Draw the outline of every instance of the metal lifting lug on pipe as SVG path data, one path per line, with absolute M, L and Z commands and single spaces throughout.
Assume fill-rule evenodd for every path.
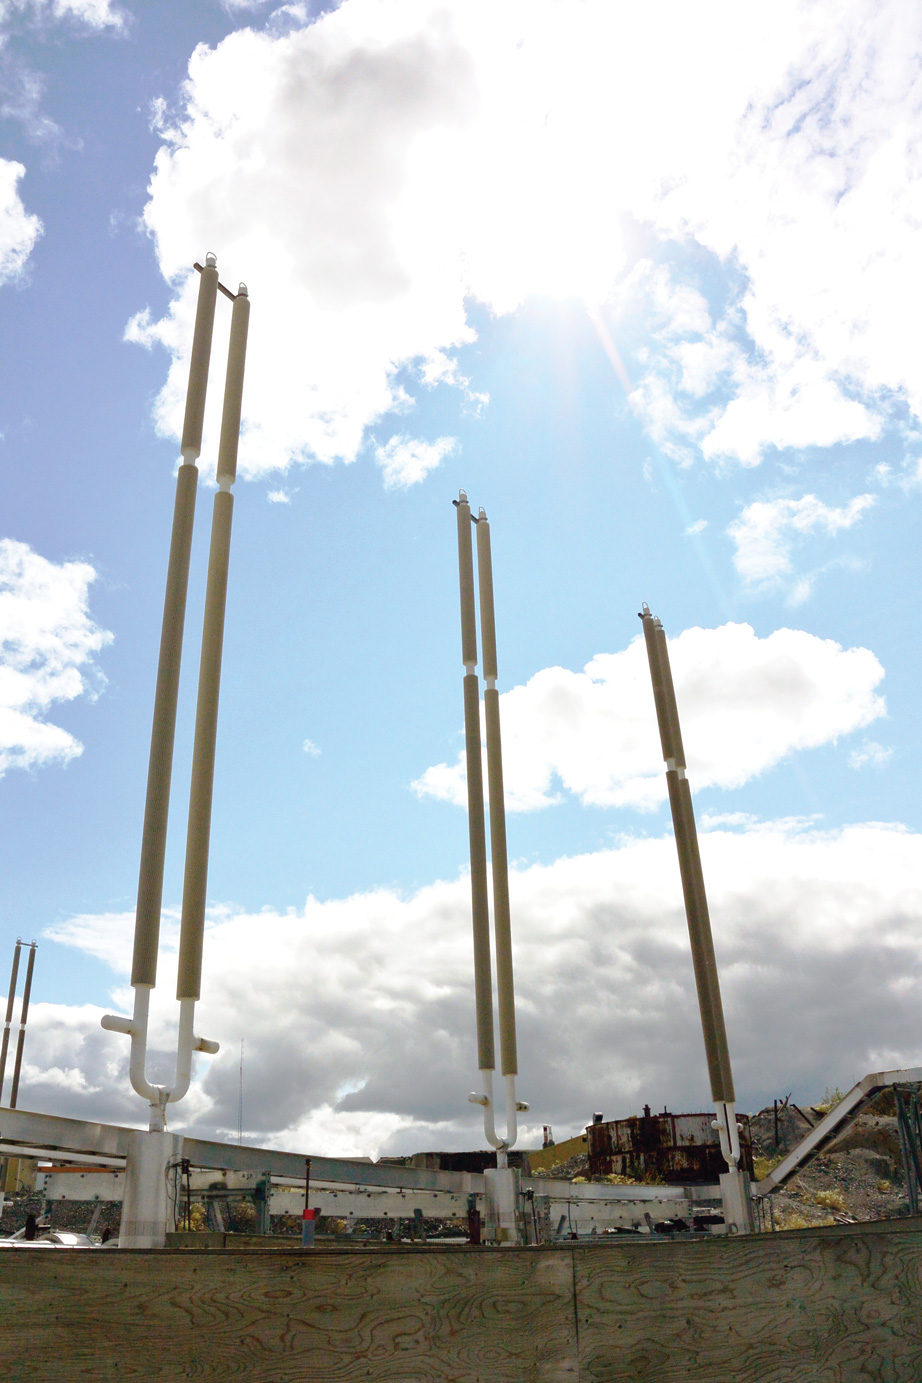
M 464 489 L 456 500 L 459 571 L 466 759 L 474 953 L 474 977 L 478 1059 L 483 1091 L 470 1094 L 469 1101 L 482 1106 L 486 1141 L 496 1150 L 498 1172 L 508 1167 L 507 1153 L 517 1139 L 517 1115 L 529 1107 L 516 1098 L 517 1053 L 510 910 L 499 703 L 492 564 L 489 521 L 482 507 L 474 518 Z M 495 949 L 501 1072 L 505 1086 L 505 1137 L 498 1136 L 495 1125 L 494 1076 L 495 1058 L 490 918 L 488 875 L 492 873 L 493 945 Z M 486 851 L 486 819 L 483 782 L 480 687 L 477 672 L 477 599 L 478 593 L 485 688 L 482 710 L 486 744 L 491 859 L 488 871 Z M 472 524 L 477 533 L 476 592 Z
M 731 1232 L 752 1232 L 752 1215 L 746 1175 L 739 1170 L 740 1149 L 734 1090 L 712 933 L 685 757 L 666 637 L 660 621 L 644 603 L 640 613 L 649 665 L 679 863 L 706 1057 L 716 1114 L 714 1124 L 728 1171 L 721 1179 L 727 1225 Z
M 235 295 L 219 283 L 216 257 L 209 253 L 203 266 L 196 263 L 200 278 L 192 346 L 163 616 L 142 841 L 131 982 L 134 989 L 133 1016 L 105 1015 L 102 1028 L 129 1036 L 131 1043 L 129 1075 L 132 1086 L 150 1105 L 150 1129 L 128 1161 L 121 1244 L 136 1247 L 163 1245 L 165 1228 L 165 1160 L 176 1154 L 177 1143 L 165 1131 L 167 1105 L 183 1098 L 191 1082 L 193 1052 L 216 1054 L 220 1045 L 194 1032 L 195 1004 L 200 996 L 202 951 L 218 702 L 233 501 L 230 491 L 236 476 L 250 298 L 243 284 Z M 200 669 L 184 884 L 178 985 L 179 1015 L 175 1075 L 169 1087 L 150 1083 L 146 1070 L 151 995 L 156 984 L 163 883 L 179 681 L 194 514 L 217 294 L 220 290 L 233 304 L 219 452 Z

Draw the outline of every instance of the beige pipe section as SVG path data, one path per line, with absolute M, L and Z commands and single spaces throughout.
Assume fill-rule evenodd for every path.
M 206 257 L 205 267 L 201 272 L 185 411 L 181 445 L 182 457 L 187 461 L 196 461 L 201 452 L 204 412 L 212 341 L 215 307 L 219 280 L 216 257 L 210 253 Z
M 18 1037 L 9 1103 L 11 1109 L 17 1106 L 19 1086 L 23 1059 L 25 1035 L 29 1008 L 37 943 L 33 942 L 30 945 L 20 1016 L 20 1027 Z
M 225 481 L 231 485 L 235 482 L 241 419 L 243 386 L 249 321 L 250 305 L 246 286 L 241 283 L 233 305 L 226 378 L 224 404 L 218 454 L 217 475 L 219 486 Z
M 15 1000 L 22 944 L 18 937 L 15 944 L 13 961 L 3 1033 L 0 1043 L 0 1104 L 2 1104 L 2 1097 Z
M 479 680 L 475 671 L 477 659 L 471 519 L 470 506 L 462 489 L 457 507 L 462 647 L 465 674 L 463 682 L 473 929 L 476 1020 L 478 1049 L 478 1066 L 481 1071 L 493 1071 L 495 1067 L 489 915 L 479 696 Z
M 177 999 L 199 999 L 200 993 L 217 725 L 233 507 L 233 497 L 229 488 L 235 479 L 249 310 L 245 286 L 241 284 L 241 293 L 235 300 L 232 318 L 218 466 L 219 491 L 215 496 L 206 591 L 188 819 L 177 988 Z
M 202 427 L 218 280 L 215 256 L 209 253 L 200 281 L 182 440 L 183 465 L 178 470 L 154 706 L 138 887 L 131 984 L 152 987 L 156 984 L 163 883 L 178 694 L 191 546 L 198 475 L 195 462 L 201 450 Z
M 473 672 L 477 663 L 477 645 L 475 611 L 473 550 L 471 538 L 471 511 L 465 492 L 461 489 L 457 509 L 461 623 L 462 645 L 462 661 L 467 673 Z
M 735 1098 L 719 982 L 690 789 L 685 773 L 685 763 L 675 695 L 665 635 L 661 625 L 644 605 L 642 619 L 663 753 L 667 768 L 667 784 L 673 821 L 712 1096 L 715 1101 L 733 1105 Z
M 233 506 L 233 496 L 226 490 L 215 494 L 208 569 L 195 727 L 186 848 L 177 987 L 177 999 L 198 999 L 200 995 L 202 958 L 218 707 Z
M 485 512 L 481 508 L 477 523 L 477 550 L 484 679 L 486 683 L 484 698 L 488 778 L 489 820 L 490 828 L 501 1067 L 503 1077 L 517 1074 L 517 1049 L 507 849 L 499 697 L 495 684 L 498 675 L 497 664 L 490 527 Z

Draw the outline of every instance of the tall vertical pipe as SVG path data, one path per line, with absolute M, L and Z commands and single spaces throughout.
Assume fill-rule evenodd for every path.
M 489 819 L 490 830 L 501 1069 L 504 1077 L 517 1074 L 517 1050 L 507 850 L 499 698 L 496 682 L 498 676 L 490 527 L 485 511 L 480 508 L 476 529 L 481 629 L 488 781 Z
M 495 1068 L 489 914 L 481 745 L 479 682 L 476 672 L 477 656 L 471 511 L 465 492 L 461 489 L 457 506 L 457 520 L 462 644 L 464 709 L 474 954 L 475 998 L 479 1070 L 491 1073 Z
M 20 1027 L 18 1036 L 9 1107 L 16 1108 L 17 1102 L 24 1048 L 24 1043 L 29 1007 L 36 950 L 36 943 L 32 941 L 30 945 L 20 1019 Z
M 217 724 L 233 506 L 230 488 L 235 482 L 249 313 L 247 289 L 241 284 L 233 309 L 217 472 L 219 490 L 215 495 L 205 603 L 188 820 L 177 989 L 178 1000 L 199 1000 L 200 991 Z
M 156 982 L 164 869 L 177 705 L 198 470 L 195 463 L 201 451 L 204 412 L 218 281 L 215 255 L 208 254 L 200 279 L 181 446 L 183 461 L 178 473 L 164 606 L 152 730 L 138 888 L 131 985 L 153 988 Z
M 17 939 L 15 946 L 2 1041 L 0 1041 L 0 1104 L 2 1104 L 2 1096 L 12 1020 L 22 944 L 21 940 Z
M 641 615 L 652 682 L 674 828 L 712 1096 L 716 1103 L 733 1105 L 735 1098 L 715 954 L 691 797 L 665 634 L 661 624 L 644 604 Z

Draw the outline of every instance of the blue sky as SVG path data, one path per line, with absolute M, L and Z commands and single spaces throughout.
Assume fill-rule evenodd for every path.
M 920 746 L 918 529 L 922 474 L 918 218 L 921 23 L 908 6 L 864 3 L 628 7 L 620 3 L 344 0 L 339 6 L 77 0 L 0 3 L 0 354 L 0 796 L 0 962 L 18 936 L 40 941 L 23 1105 L 138 1122 L 145 1114 L 127 1087 L 124 1039 L 98 1030 L 100 1012 L 130 1004 L 127 979 L 160 616 L 196 277 L 189 266 L 213 249 L 226 283 L 248 282 L 253 310 L 222 684 L 201 1027 L 224 1051 L 202 1065 L 176 1126 L 235 1129 L 238 1041 L 247 1038 L 247 1137 L 356 1153 L 478 1142 L 465 1097 L 474 1077 L 454 511 L 459 486 L 489 512 L 493 534 L 524 1095 L 537 1125 L 576 1130 L 594 1108 L 625 1115 L 646 1101 L 696 1109 L 708 1098 L 653 711 L 637 640 L 641 600 L 661 616 L 671 639 L 742 1107 L 794 1090 L 807 1099 L 879 1066 L 922 1061 L 916 1014 L 922 942 L 922 830 L 914 768 Z M 156 1044 L 171 1045 L 171 994 L 217 415 L 228 317 L 219 305 L 178 726 Z

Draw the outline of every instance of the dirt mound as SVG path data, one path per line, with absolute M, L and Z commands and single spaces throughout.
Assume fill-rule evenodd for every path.
M 891 1095 L 885 1091 L 872 1107 L 846 1128 L 841 1135 L 771 1198 L 776 1227 L 894 1218 L 909 1213 L 897 1121 Z M 828 1106 L 794 1106 L 790 1103 L 778 1111 L 777 1132 L 773 1106 L 751 1116 L 757 1179 L 766 1176 L 823 1116 Z

